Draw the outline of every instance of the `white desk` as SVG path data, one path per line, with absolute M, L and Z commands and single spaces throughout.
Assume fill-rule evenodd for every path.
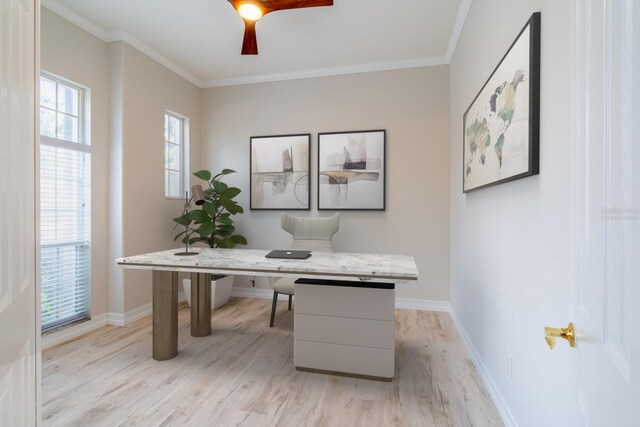
M 192 276 L 191 332 L 193 336 L 205 336 L 211 334 L 210 285 L 210 274 L 262 275 L 278 277 L 289 276 L 300 278 L 295 290 L 296 306 L 294 329 L 294 363 L 297 369 L 318 371 L 389 380 L 393 377 L 395 332 L 395 283 L 418 280 L 418 270 L 411 256 L 322 252 L 315 252 L 306 260 L 265 259 L 266 250 L 196 248 L 199 254 L 195 256 L 176 256 L 177 249 L 116 259 L 118 264 L 126 268 L 148 269 L 153 271 L 153 357 L 157 360 L 166 360 L 177 356 L 177 306 L 178 272 L 190 272 Z

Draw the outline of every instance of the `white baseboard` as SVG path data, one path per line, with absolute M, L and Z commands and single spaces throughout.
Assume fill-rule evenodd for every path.
M 108 313 L 108 324 L 115 326 L 124 326 L 132 322 L 152 314 L 152 304 L 150 303 L 143 306 L 137 308 L 125 313 Z
M 510 409 L 504 397 L 500 391 L 497 385 L 483 364 L 478 353 L 469 338 L 454 310 L 451 307 L 450 314 L 452 319 L 464 343 L 465 347 L 469 353 L 482 381 L 499 413 L 506 427 L 518 427 L 519 424 Z
M 124 313 L 108 312 L 107 315 L 107 323 L 108 325 L 117 326 L 125 326 L 125 315 Z
M 98 329 L 107 325 L 107 314 L 105 313 L 92 317 L 90 320 L 79 323 L 49 334 L 42 336 L 41 345 L 42 350 L 70 341 L 78 337 L 94 330 Z
M 125 313 L 120 313 L 110 312 L 95 316 L 92 319 L 47 335 L 42 337 L 42 349 L 46 349 L 51 347 L 74 339 L 82 335 L 107 325 L 118 326 L 124 326 L 152 314 L 152 304 L 150 303 Z M 442 301 L 401 298 L 396 298 L 396 308 L 428 311 L 451 312 L 451 308 L 448 302 Z M 262 288 L 240 288 L 234 287 L 231 295 L 235 297 L 246 297 L 272 300 L 273 296 L 273 290 Z M 279 300 L 287 300 L 288 296 L 284 294 L 279 294 Z M 179 302 L 185 301 L 185 297 L 183 293 L 179 293 Z
M 126 325 L 130 323 L 145 317 L 151 315 L 153 310 L 152 302 L 143 306 L 125 313 L 124 320 L 124 324 Z
M 124 326 L 152 314 L 152 302 L 143 306 L 137 308 L 125 313 L 119 313 L 111 312 L 107 313 L 107 324 L 114 326 Z M 185 294 L 180 292 L 178 295 L 178 302 L 186 301 Z
M 504 422 L 506 427 L 518 427 L 519 425 L 497 385 L 485 367 L 455 312 L 447 301 L 403 298 L 396 298 L 396 308 L 443 312 L 449 313 L 477 370 L 484 385 Z M 42 337 L 41 346 L 43 350 L 74 339 L 82 335 L 107 325 L 122 326 L 152 314 L 152 304 L 148 304 L 125 313 L 106 313 L 92 317 L 89 321 L 80 323 Z M 241 288 L 233 287 L 231 295 L 235 297 L 245 297 L 267 299 L 273 299 L 273 290 L 262 288 Z M 179 293 L 179 302 L 185 301 L 184 293 Z M 279 299 L 286 300 L 288 296 L 280 293 Z
M 117 326 L 124 326 L 130 323 L 152 314 L 152 303 L 146 305 L 130 311 L 126 313 L 115 313 L 111 312 L 93 316 L 90 320 L 79 323 L 49 334 L 42 336 L 41 343 L 41 349 L 44 350 L 49 348 L 75 339 L 87 333 L 108 325 Z M 186 300 L 184 293 L 179 293 L 178 300 L 181 302 Z
M 395 307 L 401 309 L 410 309 L 422 311 L 429 311 L 442 312 L 451 313 L 451 307 L 448 301 L 431 300 L 423 299 L 401 298 L 396 298 Z
M 405 309 L 411 309 L 425 311 L 450 312 L 451 308 L 447 301 L 443 301 L 420 299 L 400 298 L 396 298 L 396 308 Z M 232 290 L 231 296 L 238 297 L 246 297 L 263 299 L 267 299 L 271 300 L 273 297 L 273 290 L 266 288 L 244 288 L 234 287 Z M 279 300 L 285 300 L 289 298 L 286 294 L 279 294 Z

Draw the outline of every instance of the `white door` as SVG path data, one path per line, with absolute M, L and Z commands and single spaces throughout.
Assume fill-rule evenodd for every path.
M 0 0 L 0 7 L 0 426 L 30 426 L 36 424 L 37 356 L 37 344 L 39 332 L 37 326 L 36 270 L 35 169 L 35 83 L 37 75 L 36 64 L 36 0 Z
M 602 426 L 640 426 L 640 101 L 640 2 L 636 0 L 576 0 L 576 60 L 575 67 L 577 104 L 576 129 L 578 145 L 577 244 L 577 283 L 572 315 L 577 333 L 576 347 L 573 351 L 577 373 L 577 425 Z

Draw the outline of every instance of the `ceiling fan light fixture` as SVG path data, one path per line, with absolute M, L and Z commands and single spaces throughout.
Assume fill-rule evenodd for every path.
M 240 5 L 237 10 L 241 17 L 247 20 L 252 21 L 256 21 L 260 19 L 263 15 L 263 11 L 257 6 L 253 4 L 249 3 L 245 3 Z

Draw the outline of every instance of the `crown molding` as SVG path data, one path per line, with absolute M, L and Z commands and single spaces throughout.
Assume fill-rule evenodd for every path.
M 473 0 L 461 0 L 456 19 L 449 42 L 446 54 L 446 58 L 447 64 L 450 64 L 452 58 L 456 48 L 469 11 L 471 4 Z
M 209 88 L 250 84 L 279 81 L 302 79 L 361 73 L 424 67 L 443 65 L 449 64 L 445 57 L 434 57 L 429 58 L 388 62 L 355 65 L 338 67 L 304 70 L 289 72 L 224 79 L 209 80 L 204 82 L 203 88 Z
M 55 0 L 41 0 L 41 5 L 51 11 L 107 43 L 121 41 L 126 43 L 138 50 L 199 88 L 203 88 L 203 82 L 192 74 L 180 66 L 130 34 L 123 30 L 106 31 Z
M 41 6 L 62 17 L 84 30 L 106 42 L 110 42 L 108 32 L 93 23 L 55 0 L 41 0 Z
M 360 73 L 416 68 L 445 65 L 450 63 L 464 25 L 472 0 L 461 0 L 457 16 L 445 56 L 386 62 L 324 68 L 260 75 L 209 80 L 203 81 L 143 42 L 123 30 L 107 31 L 55 0 L 41 0 L 41 5 L 107 43 L 121 41 L 128 44 L 196 86 L 200 88 L 208 88 L 241 85 L 279 81 L 324 77 Z
M 122 30 L 109 31 L 109 35 L 112 41 L 121 41 L 126 43 L 170 70 L 199 88 L 203 88 L 204 83 L 194 75 L 141 41 Z

